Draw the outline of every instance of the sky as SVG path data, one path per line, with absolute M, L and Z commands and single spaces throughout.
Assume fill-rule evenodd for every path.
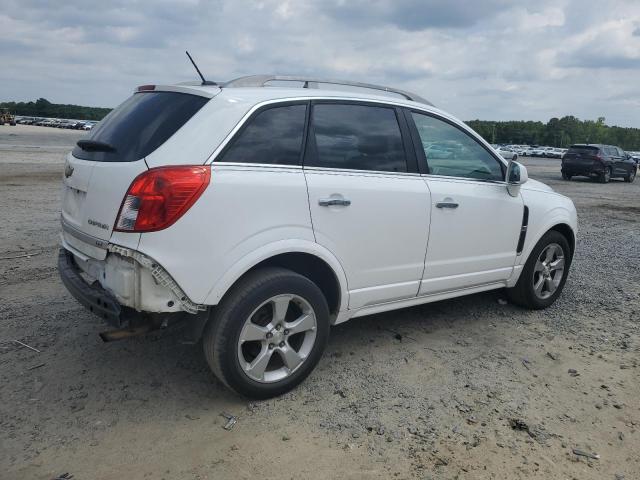
M 640 0 L 511 0 L 282 0 L 278 1 L 210 0 L 63 0 L 0 0 L 0 101 L 28 101 L 43 97 L 52 102 L 113 107 L 126 99 L 137 85 L 153 83 L 164 84 L 198 79 L 183 51 L 189 50 L 208 79 L 222 81 L 249 74 L 302 74 L 383 84 L 413 91 L 442 109 L 464 120 L 542 120 L 571 114 L 583 119 L 606 118 L 607 124 L 640 127 Z

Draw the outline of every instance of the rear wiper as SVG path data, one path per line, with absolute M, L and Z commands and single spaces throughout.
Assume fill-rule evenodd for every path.
M 82 150 L 89 151 L 114 152 L 116 151 L 115 147 L 105 142 L 98 141 L 94 140 L 80 140 L 76 143 Z

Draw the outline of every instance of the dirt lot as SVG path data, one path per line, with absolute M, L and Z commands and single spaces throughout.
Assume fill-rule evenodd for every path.
M 3 226 L 0 239 L 0 478 L 47 479 L 69 471 L 75 480 L 118 479 L 328 478 L 511 479 L 518 478 L 589 479 L 640 478 L 640 180 L 633 184 L 616 181 L 603 185 L 579 179 L 569 182 L 560 181 L 559 160 L 525 159 L 531 176 L 570 196 L 578 207 L 580 223 L 579 243 L 570 276 L 562 297 L 547 311 L 529 312 L 504 303 L 501 291 L 352 320 L 333 329 L 329 348 L 315 373 L 294 392 L 270 401 L 250 403 L 227 392 L 210 374 L 199 348 L 182 345 L 170 331 L 104 345 L 97 335 L 105 326 L 70 297 L 58 279 L 55 264 L 58 234 L 58 206 L 63 157 L 82 133 L 38 127 L 0 127 L 0 205 Z M 239 416 L 231 432 L 223 429 L 222 411 Z M 39 350 L 40 354 L 11 342 L 16 339 Z M 574 454 L 573 449 L 600 456 L 596 459 Z

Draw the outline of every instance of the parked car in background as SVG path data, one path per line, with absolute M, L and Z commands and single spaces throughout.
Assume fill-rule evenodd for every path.
M 525 166 L 503 159 L 471 128 L 416 95 L 386 87 L 332 81 L 333 88 L 321 88 L 323 79 L 258 75 L 216 85 L 145 85 L 109 114 L 91 134 L 81 140 L 66 159 L 61 218 L 62 236 L 57 265 L 65 286 L 83 305 L 119 330 L 103 333 L 103 338 L 117 338 L 182 320 L 191 342 L 201 345 L 210 368 L 226 386 L 247 397 L 268 398 L 295 388 L 314 368 L 326 347 L 331 326 L 361 316 L 504 287 L 515 304 L 534 309 L 548 308 L 559 296 L 568 275 L 575 246 L 577 215 L 572 200 L 529 178 Z M 272 82 L 317 83 L 318 89 L 267 87 Z
M 551 148 L 546 151 L 546 157 L 549 158 L 556 158 L 561 159 L 564 153 L 561 149 L 557 148 Z
M 509 160 L 515 161 L 518 157 L 517 153 L 505 147 L 498 147 L 496 150 L 504 159 Z
M 596 178 L 602 183 L 607 183 L 613 178 L 622 178 L 627 182 L 633 182 L 636 176 L 637 166 L 635 161 L 620 148 L 615 146 L 598 144 L 577 144 L 571 146 L 563 157 L 561 169 L 563 179 L 568 180 L 575 176 L 584 176 Z
M 537 147 L 533 147 L 530 151 L 530 156 L 535 157 L 540 157 L 544 156 L 545 149 L 543 147 L 535 146 Z
M 640 166 L 640 152 L 636 152 L 634 151 L 632 152 L 627 152 L 631 158 L 633 160 L 634 160 L 637 166 Z

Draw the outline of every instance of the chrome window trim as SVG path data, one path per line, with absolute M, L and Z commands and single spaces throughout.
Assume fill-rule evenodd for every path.
M 507 185 L 507 181 L 502 181 L 486 179 L 478 179 L 467 177 L 447 176 L 443 175 L 427 174 L 421 174 L 421 176 L 428 180 L 428 179 L 454 180 L 477 183 L 482 184 L 489 184 L 505 186 Z
M 256 170 L 275 170 L 315 172 L 321 173 L 340 174 L 358 175 L 393 176 L 411 177 L 420 178 L 422 175 L 416 172 L 397 172 L 387 171 L 365 170 L 347 169 L 324 167 L 317 167 L 313 166 L 305 167 L 297 165 L 261 164 L 253 163 L 231 162 L 212 163 L 212 168 L 216 170 L 236 170 L 240 169 L 245 170 L 251 169 Z
M 403 102 L 381 100 L 357 97 L 333 96 L 295 96 L 293 97 L 285 97 L 272 99 L 261 101 L 253 105 L 242 117 L 221 143 L 217 146 L 204 163 L 205 165 L 214 163 L 216 158 L 220 153 L 233 138 L 255 111 L 265 106 L 298 101 L 312 101 L 316 100 L 329 101 L 343 101 L 372 104 L 379 104 L 382 106 L 406 108 L 414 108 L 432 114 L 436 109 L 425 108 L 425 105 L 409 105 Z M 450 121 L 457 121 L 451 117 Z
M 413 177 L 420 178 L 422 174 L 415 172 L 395 172 L 391 171 L 369 170 L 348 169 L 329 167 L 306 166 L 302 168 L 310 173 L 314 172 L 323 173 L 339 174 L 362 175 L 366 176 L 370 175 L 377 176 L 390 176 Z
M 222 169 L 227 166 L 236 168 L 239 167 L 255 167 L 263 169 L 267 169 L 296 170 L 302 170 L 303 166 L 299 165 L 273 164 L 262 163 L 240 162 L 216 162 L 212 164 L 212 168 L 217 169 Z
M 216 158 L 225 148 L 255 111 L 265 106 L 298 101 L 312 101 L 316 100 L 329 101 L 344 101 L 357 103 L 378 104 L 382 106 L 388 106 L 412 109 L 437 118 L 442 121 L 452 122 L 475 140 L 483 145 L 495 159 L 503 164 L 506 169 L 508 161 L 497 154 L 488 142 L 463 122 L 440 111 L 434 107 L 430 107 L 424 104 L 408 104 L 402 101 L 374 99 L 358 97 L 336 96 L 307 96 L 282 97 L 261 101 L 253 105 L 242 117 L 230 132 L 208 157 L 204 164 L 209 165 L 214 164 Z M 294 167 L 289 165 L 225 162 L 221 162 L 217 165 L 224 163 L 238 165 L 267 165 L 271 166 Z M 353 170 L 360 172 L 380 172 L 367 170 Z M 412 175 L 414 172 L 397 172 Z M 310 168 L 327 168 L 325 167 L 306 167 Z M 342 172 L 348 169 L 337 169 Z M 454 179 L 463 177 L 450 177 Z

